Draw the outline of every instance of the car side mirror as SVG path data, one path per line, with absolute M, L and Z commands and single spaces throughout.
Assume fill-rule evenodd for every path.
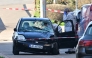
M 14 31 L 17 31 L 16 27 L 15 29 L 14 27 Z

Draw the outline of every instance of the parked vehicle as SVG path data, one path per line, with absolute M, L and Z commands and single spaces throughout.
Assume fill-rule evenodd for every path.
M 90 11 L 91 4 L 84 4 L 81 8 L 81 10 L 78 14 L 77 18 L 79 26 L 78 29 L 79 27 L 78 32 L 79 32 L 79 36 L 80 38 L 83 34 L 85 30 L 87 25 L 90 21 L 90 15 L 91 9 Z
M 13 43 L 13 49 L 12 51 L 14 55 L 18 55 L 20 51 L 21 52 L 25 52 L 36 53 L 44 52 L 43 53 L 47 52 L 49 54 L 59 54 L 59 49 L 64 48 L 72 48 L 76 46 L 78 41 L 78 38 L 75 36 L 77 36 L 75 30 L 74 32 L 73 22 L 71 20 L 67 20 L 72 24 L 72 31 L 68 32 L 64 32 L 59 34 L 60 35 L 56 35 L 55 31 L 53 30 L 52 21 L 51 23 L 50 19 L 46 18 L 38 18 L 32 17 L 34 18 L 28 17 L 23 17 L 22 19 L 21 17 L 17 24 L 15 28 L 14 27 L 14 32 L 12 37 Z
M 92 20 L 87 26 L 85 32 L 84 32 L 82 37 L 80 38 L 76 47 L 76 58 L 81 58 L 87 56 L 92 56 Z

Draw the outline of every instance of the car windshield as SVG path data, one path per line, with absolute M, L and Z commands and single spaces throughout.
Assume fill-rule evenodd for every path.
M 22 20 L 20 23 L 19 28 L 18 26 L 18 31 L 21 32 L 35 32 L 33 31 L 42 32 L 54 32 L 51 24 L 51 21 L 47 20 Z

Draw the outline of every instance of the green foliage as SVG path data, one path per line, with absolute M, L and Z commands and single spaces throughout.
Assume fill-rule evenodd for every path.
M 68 1 L 69 0 L 56 0 L 57 5 L 58 4 L 62 4 L 67 5 Z M 53 0 L 46 0 L 47 2 L 47 4 L 52 4 L 53 2 Z
M 75 0 L 69 0 L 68 3 L 69 6 L 72 10 L 75 9 Z
M 40 15 L 39 11 L 35 11 L 35 12 L 34 16 L 39 17 L 40 17 Z
M 53 2 L 53 0 L 46 0 L 47 4 L 52 4 Z
M 71 8 L 71 9 L 75 9 L 75 0 L 56 0 L 57 4 L 65 5 L 69 5 L 67 6 Z M 53 0 L 47 0 L 47 3 L 52 4 L 53 2 Z
M 64 26 L 66 24 L 63 22 L 61 22 L 60 26 Z M 52 23 L 54 23 L 54 20 L 51 20 Z M 58 21 L 58 25 L 60 22 L 61 21 Z
M 0 56 L 0 58 L 4 58 L 6 57 Z
M 57 4 L 67 5 L 72 9 L 74 10 L 75 8 L 76 0 L 56 0 L 57 2 Z M 78 0 L 78 8 L 80 9 L 82 5 L 87 4 L 91 4 L 92 2 L 91 0 Z M 53 2 L 53 0 L 47 0 L 47 3 L 52 4 Z
M 78 0 L 78 7 L 80 10 L 82 5 L 83 6 L 85 4 L 91 4 L 92 2 L 92 0 Z
M 63 21 L 60 25 L 60 26 L 64 26 L 65 24 Z
M 57 3 L 65 5 L 67 5 L 69 0 L 57 0 Z
M 63 13 L 52 12 L 47 10 L 46 15 L 47 13 L 47 18 L 51 19 L 52 20 L 62 21 L 63 17 Z M 67 6 L 59 4 L 48 4 L 47 7 L 49 9 L 51 9 L 63 11 Z
M 36 2 L 36 7 L 35 5 L 36 10 L 34 16 L 39 17 L 40 17 L 40 0 L 35 0 Z

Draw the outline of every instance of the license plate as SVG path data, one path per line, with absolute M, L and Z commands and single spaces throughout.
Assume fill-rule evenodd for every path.
M 30 48 L 34 48 L 43 49 L 43 46 L 39 45 L 29 45 Z

